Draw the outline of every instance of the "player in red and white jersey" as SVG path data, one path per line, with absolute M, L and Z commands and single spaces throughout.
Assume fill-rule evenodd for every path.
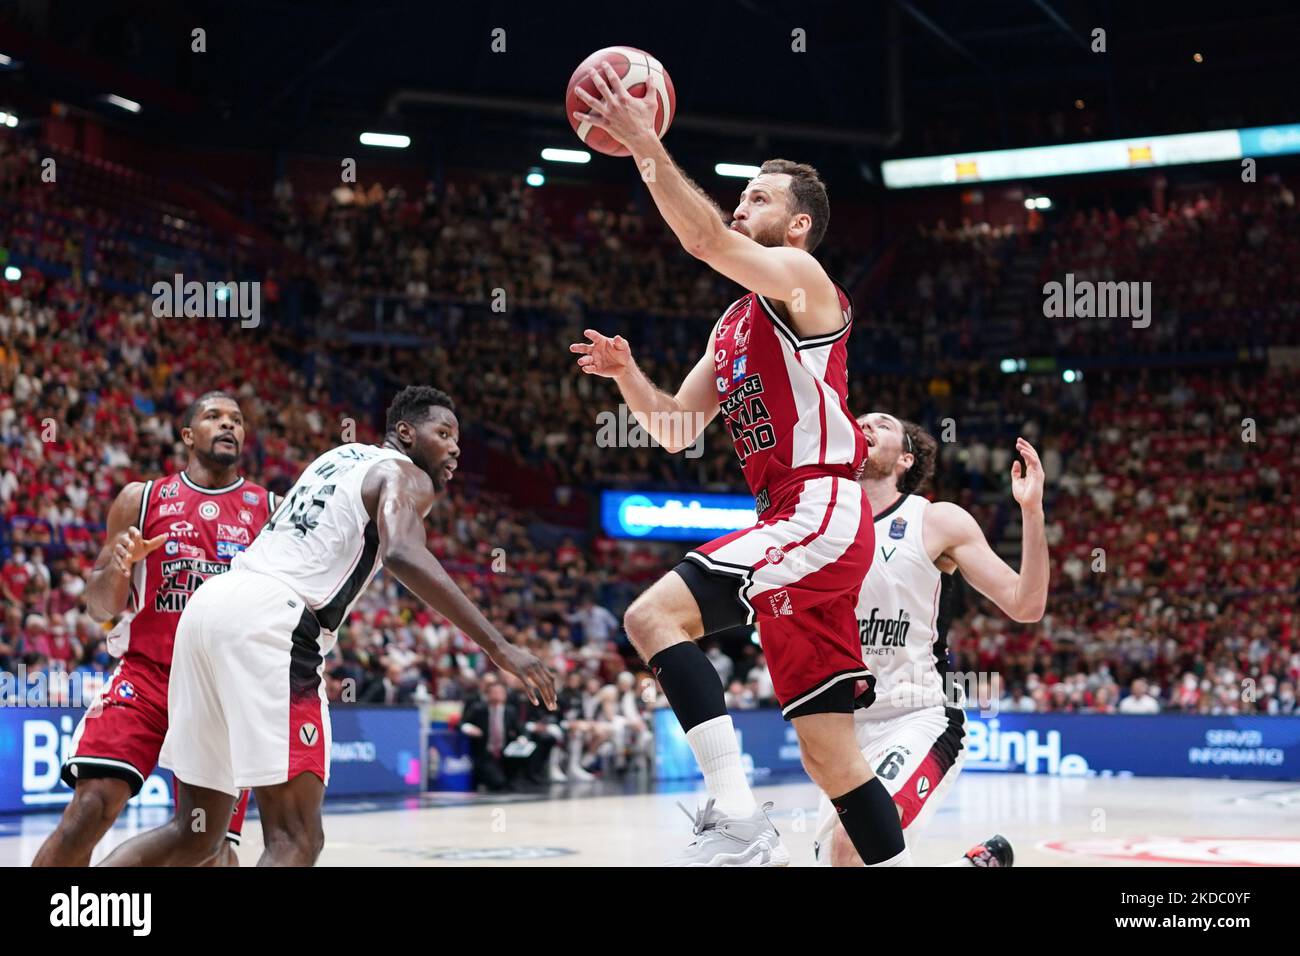
M 824 792 L 832 794 L 849 839 L 869 865 L 905 865 L 909 858 L 892 800 L 862 757 L 854 737 L 853 710 L 870 701 L 870 673 L 860 655 L 853 604 L 874 552 L 870 507 L 855 480 L 867 447 L 847 408 L 846 342 L 853 322 L 848 298 L 811 254 L 826 231 L 830 213 L 825 188 L 813 167 L 782 160 L 768 160 L 744 190 L 727 227 L 725 215 L 676 167 L 654 132 L 655 99 L 631 96 L 608 63 L 590 74 L 601 98 L 578 94 L 589 109 L 575 116 L 605 130 L 629 149 L 664 219 L 688 252 L 749 291 L 722 314 L 698 363 L 672 397 L 656 388 L 636 366 L 625 340 L 586 330 L 587 342 L 571 346 L 584 373 L 614 378 L 637 421 L 672 452 L 690 445 L 721 410 L 756 502 L 759 522 L 695 549 L 632 604 L 623 621 L 630 639 L 657 677 L 704 774 L 710 799 L 694 818 L 695 840 L 675 863 L 688 866 L 787 865 L 790 855 L 745 780 L 737 741 L 717 673 L 695 641 L 707 634 L 760 621 L 763 646 L 783 714 L 796 730 L 805 767 Z
M 176 626 L 190 596 L 206 578 L 227 571 L 231 558 L 250 544 L 275 506 L 272 494 L 237 474 L 244 441 L 243 417 L 236 399 L 218 390 L 198 397 L 182 418 L 181 439 L 190 451 L 184 471 L 159 479 L 128 484 L 118 495 L 109 512 L 107 539 L 86 586 L 85 597 L 89 613 L 100 622 L 124 615 L 109 636 L 109 650 L 121 660 L 101 694 L 92 702 L 77 729 L 61 777 L 75 792 L 58 826 L 38 851 L 33 865 L 88 866 L 94 848 L 156 766 L 168 725 L 168 690 Z M 226 843 L 214 863 L 238 865 L 232 846 L 237 845 L 248 800 L 244 793 L 229 824 Z
M 1015 462 L 1010 475 L 1012 495 L 1021 508 L 1022 554 L 1019 572 L 1009 566 L 990 546 L 974 516 L 957 504 L 928 500 L 920 494 L 934 473 L 937 442 L 919 426 L 878 411 L 858 419 L 872 451 L 861 481 L 872 507 L 878 552 L 859 593 L 857 607 L 861 652 L 876 679 L 874 704 L 855 715 L 858 741 L 863 754 L 894 799 L 909 847 L 953 784 L 964 763 L 966 730 L 959 687 L 947 680 L 947 633 L 951 602 L 945 599 L 957 572 L 1010 617 L 1023 623 L 1039 620 L 1044 612 L 1049 582 L 1049 560 L 1043 514 L 1043 470 L 1033 447 L 1021 437 L 1016 446 L 1025 463 Z M 838 825 L 834 808 L 822 795 L 815 844 L 818 864 L 862 865 Z M 950 866 L 1010 866 L 1014 859 L 1009 841 L 995 835 L 977 845 Z

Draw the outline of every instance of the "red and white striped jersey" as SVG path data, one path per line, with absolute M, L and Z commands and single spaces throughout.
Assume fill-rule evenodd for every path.
M 232 558 L 249 545 L 261 529 L 276 504 L 272 495 L 264 488 L 240 478 L 223 488 L 205 488 L 196 484 L 183 472 L 145 483 L 139 515 L 134 523 L 146 540 L 166 533 L 168 541 L 132 567 L 130 611 L 108 637 L 109 652 L 118 658 L 127 653 L 142 656 L 164 667 L 170 667 L 177 624 L 190 596 L 208 577 L 227 571 Z
M 866 440 L 847 407 L 847 343 L 852 325 L 851 302 L 843 289 L 836 285 L 845 324 L 839 331 L 802 339 L 762 296 L 751 292 L 728 307 L 714 330 L 715 381 L 720 408 L 760 515 L 806 479 L 819 474 L 857 478 L 867 453 Z

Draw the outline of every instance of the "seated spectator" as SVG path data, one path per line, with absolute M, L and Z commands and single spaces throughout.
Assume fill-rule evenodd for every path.
M 1132 682 L 1130 694 L 1120 701 L 1119 708 L 1119 713 L 1132 715 L 1153 714 L 1159 713 L 1160 707 L 1157 699 L 1149 693 L 1149 686 L 1146 680 L 1139 678 Z

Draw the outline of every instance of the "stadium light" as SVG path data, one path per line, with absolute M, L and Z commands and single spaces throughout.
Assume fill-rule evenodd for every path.
M 1024 208 L 1031 210 L 1035 208 L 1035 197 L 1029 197 L 1024 200 Z
M 719 163 L 715 165 L 715 173 L 721 176 L 751 179 L 758 175 L 760 171 L 760 167 L 752 165 L 725 163 Z
M 12 58 L 7 55 L 0 53 L 0 66 L 8 66 L 12 64 Z
M 4 124 L 10 128 L 15 128 L 18 124 L 18 117 L 13 114 L 7 114 Z
M 1015 373 L 1017 364 L 1015 359 L 1011 358 L 1001 360 L 1000 365 L 1000 370 L 1005 374 Z
M 398 134 L 371 132 L 362 132 L 359 138 L 362 145 L 395 148 L 407 148 L 411 141 L 409 136 L 402 134 Z
M 1067 369 L 1063 371 L 1062 376 L 1063 380 L 1067 383 L 1072 383 L 1081 382 L 1083 379 L 1083 373 L 1079 370 Z
M 537 167 L 532 167 L 525 177 L 525 181 L 528 186 L 537 187 L 544 185 L 545 181 L 545 176 L 541 169 Z
M 581 164 L 590 163 L 591 155 L 588 151 L 580 150 L 553 148 L 544 148 L 541 152 L 541 158 L 546 161 Z
M 21 270 L 17 267 L 9 264 L 4 271 L 4 277 L 6 281 L 15 282 L 19 281 L 22 276 Z
M 132 113 L 140 113 L 142 109 L 141 104 L 135 101 L 111 93 L 106 95 L 102 98 L 106 103 L 110 104 Z
M 1034 203 L 1036 209 L 1050 209 L 1052 206 L 1052 202 L 1049 197 L 1043 196 L 1035 198 Z

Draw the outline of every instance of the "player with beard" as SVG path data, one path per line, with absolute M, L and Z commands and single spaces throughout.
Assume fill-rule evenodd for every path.
M 878 550 L 858 596 L 857 613 L 862 655 L 876 679 L 876 701 L 854 716 L 860 749 L 894 800 L 909 847 L 959 773 L 965 758 L 965 718 L 960 699 L 950 698 L 945 685 L 950 601 L 946 600 L 956 571 L 1016 622 L 1036 622 L 1044 614 L 1049 580 L 1049 558 L 1044 527 L 1042 466 L 1033 447 L 1021 437 L 1015 445 L 1025 464 L 1012 463 L 1010 489 L 1021 510 L 1022 540 L 1021 570 L 1017 573 L 994 552 L 972 514 L 950 502 L 931 502 L 919 494 L 933 475 L 938 444 L 918 426 L 877 411 L 857 419 L 871 451 L 860 482 L 871 502 Z M 815 847 L 819 865 L 862 866 L 851 842 L 846 839 L 830 801 L 822 794 Z M 1012 866 L 1012 846 L 1003 836 L 992 836 L 949 866 Z
M 323 847 L 321 804 L 329 780 L 331 732 L 322 671 L 340 625 L 382 565 L 401 583 L 478 643 L 497 666 L 520 678 L 531 700 L 555 708 L 554 676 L 537 657 L 509 643 L 459 589 L 428 549 L 424 519 L 451 480 L 459 459 L 459 426 L 450 397 L 435 388 L 414 385 L 399 392 L 388 409 L 384 442 L 379 446 L 349 443 L 328 451 L 309 464 L 251 546 L 232 563 L 231 571 L 201 587 L 191 600 L 177 630 L 169 729 L 160 761 L 188 786 L 172 822 L 124 843 L 104 865 L 136 865 L 143 861 L 188 866 L 215 850 L 214 837 L 189 825 L 196 814 L 209 819 L 230 813 L 242 788 L 254 789 L 266 846 L 259 865 L 313 865 Z
M 865 494 L 854 480 L 866 455 L 866 441 L 847 408 L 847 342 L 852 326 L 852 303 L 812 254 L 830 223 L 827 190 L 813 167 L 784 160 L 768 160 L 744 189 L 730 220 L 675 165 L 655 133 L 655 98 L 632 96 L 607 62 L 589 75 L 601 97 L 577 93 L 589 109 L 575 117 L 603 129 L 628 148 L 661 214 L 686 251 L 749 291 L 725 310 L 709 336 L 707 348 L 674 396 L 659 390 L 633 360 L 626 341 L 586 329 L 587 342 L 571 345 L 583 373 L 613 378 L 640 425 L 671 452 L 692 445 L 713 417 L 722 414 L 756 506 L 758 522 L 695 548 L 630 606 L 623 621 L 629 638 L 659 681 L 703 773 L 709 799 L 693 818 L 694 840 L 673 863 L 685 866 L 787 866 L 790 854 L 748 785 L 719 677 L 697 642 L 704 635 L 760 621 L 763 647 L 783 716 L 792 722 L 808 774 L 833 800 L 849 839 L 869 865 L 909 865 L 909 856 L 892 800 L 863 758 L 854 736 L 853 710 L 870 702 L 870 674 L 861 657 L 854 611 L 856 596 L 873 558 L 873 525 Z
M 129 483 L 117 496 L 108 515 L 107 539 L 84 590 L 89 615 L 104 623 L 130 610 L 109 636 L 109 651 L 122 659 L 101 694 L 91 704 L 76 731 L 61 777 L 75 792 L 58 825 L 38 851 L 33 866 L 87 866 L 93 849 L 156 767 L 168 724 L 169 685 L 176 628 L 189 598 L 206 578 L 225 572 L 232 557 L 249 544 L 276 505 L 270 493 L 237 474 L 245 436 L 243 415 L 233 395 L 213 390 L 195 400 L 181 419 L 181 439 L 190 453 L 184 471 L 156 480 Z M 211 854 L 195 863 L 238 865 L 235 853 L 249 796 L 243 793 L 233 811 L 222 816 L 230 825 L 215 828 Z M 177 804 L 184 802 L 183 786 L 178 785 Z

